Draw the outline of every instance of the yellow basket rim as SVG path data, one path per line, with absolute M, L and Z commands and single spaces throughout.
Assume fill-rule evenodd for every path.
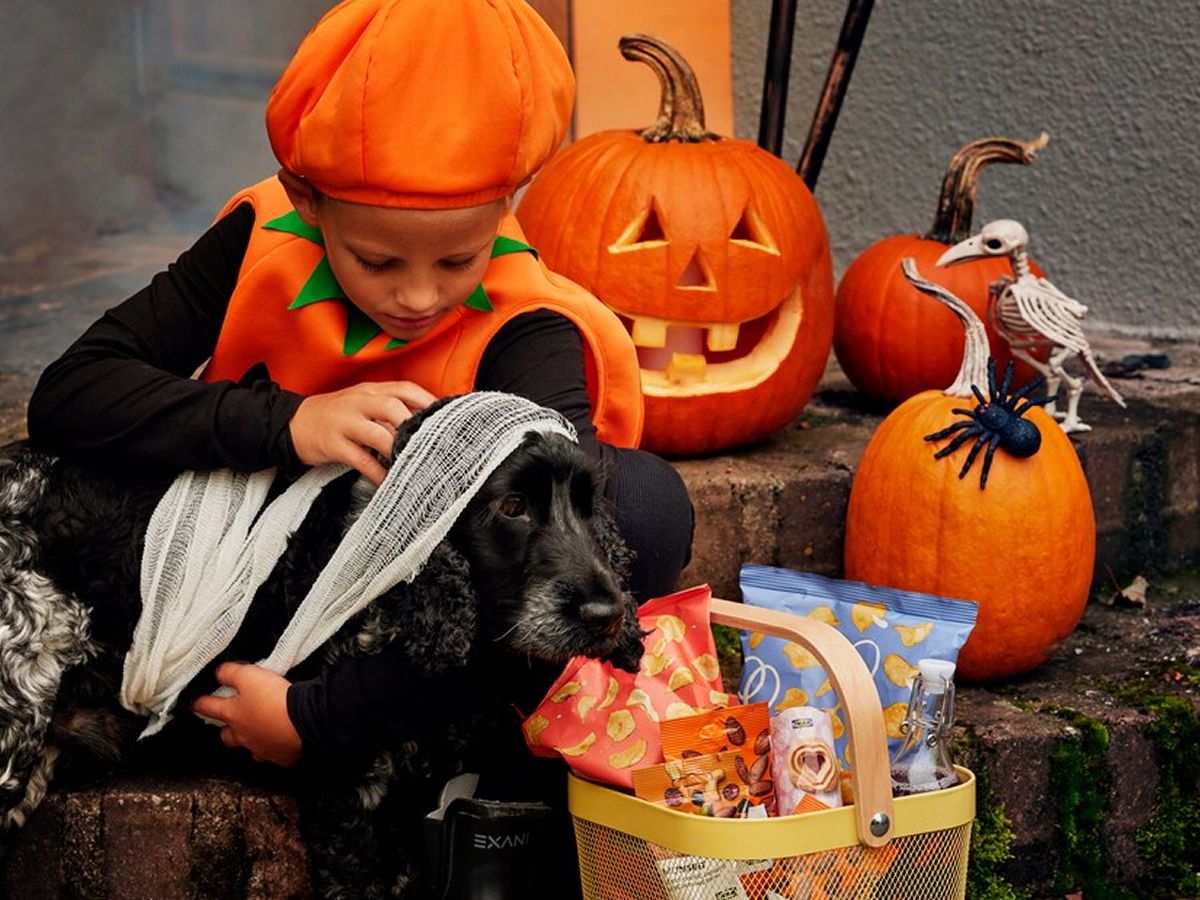
M 572 816 L 663 846 L 677 853 L 726 859 L 780 858 L 855 846 L 859 842 L 853 806 L 797 815 L 764 819 L 720 819 L 682 813 L 570 774 L 568 780 L 568 806 Z M 906 797 L 896 797 L 894 803 L 895 827 L 891 837 L 896 838 L 952 828 L 970 823 L 975 818 L 975 777 L 969 769 L 956 765 L 961 781 L 952 788 Z

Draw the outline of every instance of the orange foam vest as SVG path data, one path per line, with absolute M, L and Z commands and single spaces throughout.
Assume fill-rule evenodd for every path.
M 247 202 L 254 208 L 255 223 L 213 355 L 202 376 L 206 381 L 239 380 L 253 366 L 264 363 L 272 380 L 288 390 L 305 395 L 334 391 L 365 381 L 409 380 L 440 397 L 470 392 L 486 346 L 506 322 L 522 313 L 543 309 L 559 313 L 574 323 L 583 338 L 586 380 L 599 439 L 617 446 L 636 447 L 642 431 L 643 408 L 638 363 L 632 342 L 617 316 L 584 289 L 549 270 L 531 252 L 494 253 L 481 284 L 491 310 L 462 305 L 443 318 L 431 333 L 402 347 L 382 331 L 353 349 L 350 337 L 357 321 L 378 330 L 346 300 L 330 299 L 323 302 L 295 302 L 328 265 L 320 240 L 266 226 L 294 212 L 281 183 L 274 176 L 233 196 L 220 216 Z M 503 219 L 497 245 L 524 246 L 524 236 L 512 215 Z M 317 291 L 313 298 L 337 297 Z

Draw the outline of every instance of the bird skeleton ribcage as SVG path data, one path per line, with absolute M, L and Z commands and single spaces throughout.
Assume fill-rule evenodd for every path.
M 1004 278 L 992 284 L 989 294 L 988 317 L 993 326 L 1008 343 L 1015 355 L 1033 366 L 1046 376 L 1051 391 L 1055 391 L 1060 378 L 1069 384 L 1068 400 L 1069 408 L 1064 427 L 1068 430 L 1086 430 L 1077 419 L 1076 408 L 1082 383 L 1068 375 L 1061 365 L 1072 355 L 1079 358 L 1094 383 L 1118 404 L 1125 406 L 1123 399 L 1100 371 L 1079 321 L 1087 312 L 1086 306 L 1064 294 L 1048 281 L 1032 274 L 1025 249 L 1017 249 L 1010 257 L 1016 279 Z M 1035 360 L 1027 351 L 1038 348 L 1050 348 L 1051 354 L 1048 366 Z
M 1049 282 L 1034 275 L 1029 266 L 1027 252 L 1018 249 L 1011 258 L 1016 280 L 1005 278 L 993 284 L 989 299 L 989 320 L 1013 348 L 1057 346 L 1068 349 L 1074 353 L 1090 353 L 1090 348 L 1078 321 L 1087 311 L 1087 307 L 1062 293 Z

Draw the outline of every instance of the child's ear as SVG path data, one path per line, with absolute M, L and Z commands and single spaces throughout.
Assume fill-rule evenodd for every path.
M 304 222 L 308 225 L 314 227 L 319 227 L 319 196 L 317 190 L 305 179 L 285 169 L 279 169 L 278 176 L 292 204 Z

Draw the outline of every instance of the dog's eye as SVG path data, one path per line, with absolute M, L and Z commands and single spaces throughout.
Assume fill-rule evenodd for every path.
M 509 494 L 500 500 L 497 507 L 501 515 L 511 518 L 520 518 L 526 515 L 527 511 L 527 502 L 525 497 L 520 494 Z

